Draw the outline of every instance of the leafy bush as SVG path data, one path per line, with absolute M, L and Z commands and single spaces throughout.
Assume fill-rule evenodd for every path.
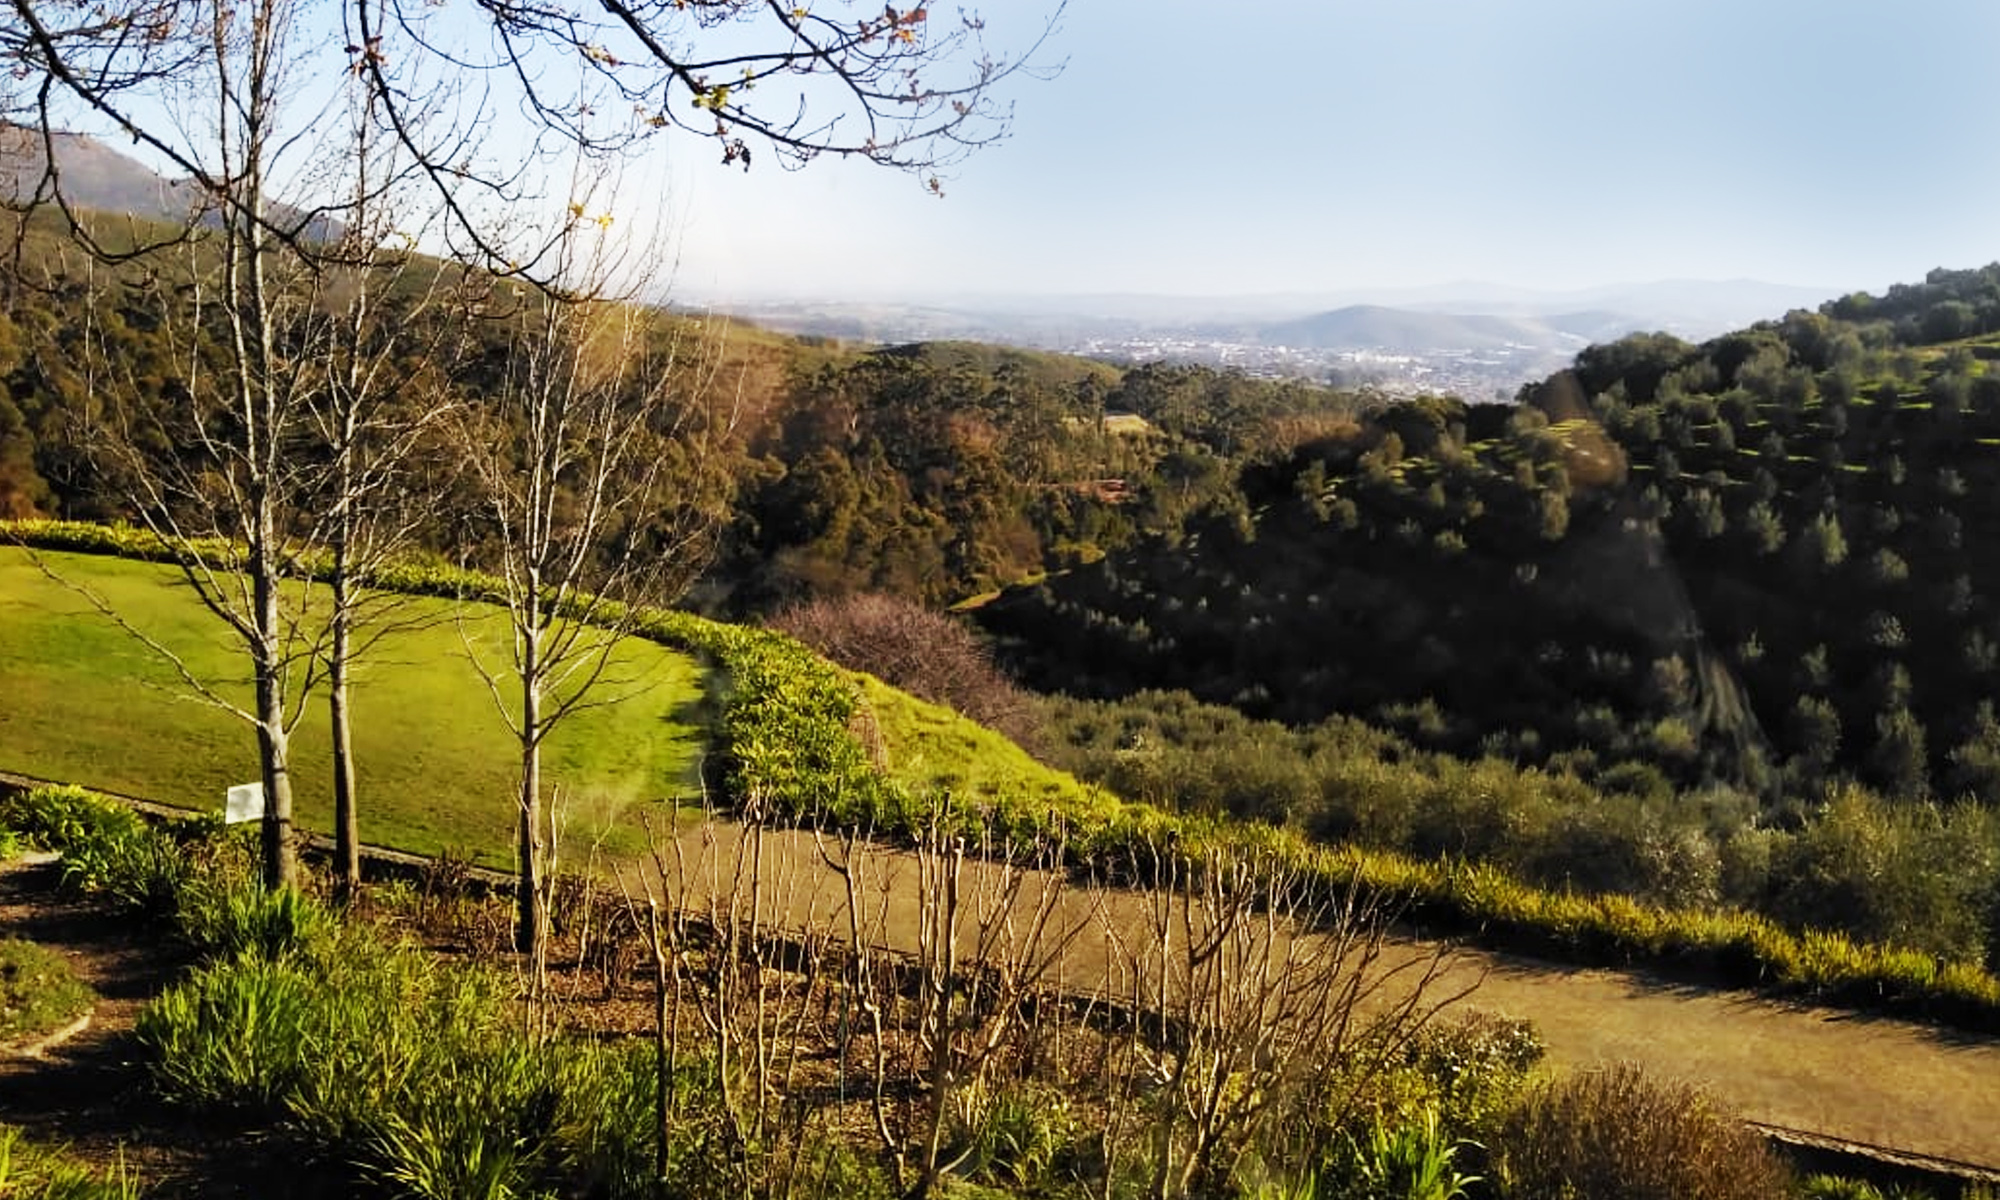
M 1495 1164 L 1501 1196 L 1535 1200 L 1561 1195 L 1576 1200 L 1770 1200 L 1788 1193 L 1790 1176 L 1761 1139 L 1693 1087 L 1655 1082 L 1634 1066 L 1624 1065 L 1573 1075 L 1531 1091 L 1504 1122 L 1495 1147 Z
M 1526 1086 L 1531 1072 L 1545 1058 L 1545 1045 L 1530 1022 L 1486 1013 L 1477 1013 L 1428 1025 L 1408 1048 L 1409 1067 L 1430 1086 L 1427 1106 L 1433 1105 L 1447 1131 L 1484 1139 Z
M 175 1102 L 281 1124 L 397 1192 L 430 1198 L 522 1196 L 542 1187 L 610 1197 L 649 1196 L 653 1185 L 652 1075 L 650 1053 L 589 1043 L 523 1038 L 512 1002 L 512 981 L 492 970 L 442 965 L 418 950 L 336 930 L 274 957 L 255 952 L 212 961 L 162 995 L 141 1015 L 138 1032 L 159 1089 Z
M 155 1082 L 165 1095 L 196 1108 L 236 1111 L 261 1119 L 279 1116 L 319 1048 L 313 1024 L 317 986 L 310 969 L 297 961 L 247 958 L 210 962 L 181 983 L 171 987 L 141 1013 L 135 1032 L 152 1057 Z
M 196 952 L 206 958 L 231 958 L 247 955 L 273 960 L 311 950 L 331 935 L 334 920 L 316 899 L 295 889 L 267 890 L 260 885 L 246 840 L 231 834 L 207 839 L 186 851 L 192 864 L 176 898 L 175 915 L 178 930 Z
M 1770 867 L 1771 905 L 1779 917 L 1795 924 L 1837 928 L 1864 940 L 1896 943 L 1954 959 L 1980 962 L 1986 949 L 1989 917 L 2000 883 L 2000 840 L 1991 811 L 1971 805 L 1888 804 L 1852 786 L 1837 791 L 1818 816 L 1774 851 Z
M 962 1148 L 968 1155 L 960 1170 L 967 1175 L 1011 1188 L 1032 1189 L 1044 1183 L 1059 1154 L 1067 1147 L 1077 1130 L 1067 1099 L 1051 1087 L 1024 1083 L 996 1090 L 971 1128 L 961 1131 Z
M 1426 1109 L 1419 1115 L 1393 1126 L 1376 1125 L 1366 1145 L 1357 1147 L 1355 1181 L 1368 1200 L 1458 1200 L 1481 1178 L 1458 1171 L 1455 1159 L 1465 1143 L 1453 1141 L 1443 1132 L 1436 1109 Z
M 61 854 L 64 883 L 83 891 L 104 894 L 122 906 L 146 915 L 170 915 L 186 873 L 185 861 L 172 835 L 146 823 L 133 809 L 75 786 L 41 787 L 0 798 L 0 824 L 18 831 L 31 843 Z
M 965 625 L 908 599 L 892 595 L 864 594 L 838 598 L 817 599 L 786 608 L 769 621 L 770 627 L 792 636 L 843 667 L 873 675 L 896 688 L 950 708 L 1032 750 L 1039 738 L 1039 726 L 1031 699 L 995 665 L 989 651 Z

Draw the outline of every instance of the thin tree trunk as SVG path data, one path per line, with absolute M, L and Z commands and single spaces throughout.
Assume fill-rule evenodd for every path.
M 521 767 L 517 856 L 518 862 L 516 949 L 529 957 L 532 965 L 540 962 L 546 937 L 547 914 L 542 898 L 540 878 L 544 851 L 541 820 L 539 747 L 541 739 L 539 633 L 531 618 L 525 638 L 522 678 Z
M 281 664 L 277 663 L 271 643 L 260 647 L 256 669 L 257 728 L 264 789 L 265 808 L 261 842 L 264 884 L 270 890 L 289 889 L 297 886 L 297 863 L 292 834 L 293 802 L 288 749 L 280 683 Z M 262 577 L 255 584 L 260 600 L 260 612 L 269 612 L 275 622 L 275 589 Z M 263 598 L 266 592 L 272 593 L 267 603 Z
M 335 571 L 331 657 L 329 669 L 329 704 L 332 743 L 335 820 L 335 892 L 338 903 L 348 905 L 357 897 L 361 880 L 359 849 L 360 841 L 349 700 L 349 617 L 346 611 L 345 581 L 340 567 Z

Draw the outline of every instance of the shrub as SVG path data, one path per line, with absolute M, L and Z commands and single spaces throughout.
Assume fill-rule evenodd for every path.
M 253 937 L 249 953 L 211 962 L 166 992 L 141 1015 L 138 1031 L 157 1085 L 168 1099 L 197 1109 L 234 1112 L 258 1121 L 284 1124 L 328 1156 L 342 1160 L 399 1194 L 428 1197 L 499 1197 L 554 1192 L 620 1198 L 654 1195 L 653 1073 L 650 1047 L 622 1048 L 522 1036 L 510 978 L 492 969 L 445 966 L 414 948 L 335 929 L 269 957 Z M 688 1144 L 676 1148 L 676 1179 L 700 1176 L 705 1170 L 698 1130 L 689 1129 Z
M 961 1172 L 996 1184 L 1021 1189 L 1033 1189 L 1044 1182 L 1050 1170 L 1077 1130 L 1067 1099 L 1052 1088 L 1025 1083 L 996 1090 L 972 1127 L 960 1132 L 967 1157 Z
M 1630 1064 L 1576 1074 L 1532 1090 L 1504 1121 L 1494 1151 L 1501 1196 L 1535 1200 L 1561 1195 L 1576 1200 L 1770 1200 L 1789 1191 L 1789 1175 L 1760 1138 L 1692 1086 L 1658 1083 Z
M 1456 1020 L 1441 1021 L 1425 1028 L 1409 1048 L 1410 1065 L 1433 1087 L 1433 1101 L 1446 1130 L 1483 1139 L 1519 1096 L 1534 1068 L 1544 1059 L 1545 1045 L 1530 1022 L 1477 1011 Z
M 1989 915 L 2000 878 L 2000 836 L 1990 813 L 1971 805 L 1888 804 L 1857 787 L 1844 787 L 1835 794 L 1819 816 L 1774 852 L 1769 870 L 1774 912 L 1789 923 L 1840 929 L 1861 940 L 1896 943 L 1950 958 L 1977 963 L 1984 957 Z
M 1458 1171 L 1455 1159 L 1466 1143 L 1452 1141 L 1442 1130 L 1436 1109 L 1426 1109 L 1419 1115 L 1394 1126 L 1376 1125 L 1366 1146 L 1357 1146 L 1355 1180 L 1371 1200 L 1458 1200 L 1481 1178 Z
M 0 824 L 21 833 L 30 843 L 61 854 L 64 883 L 79 890 L 105 894 L 120 905 L 150 916 L 170 913 L 186 872 L 183 858 L 172 835 L 150 825 L 132 809 L 76 786 L 40 787 L 0 798 Z
M 247 955 L 273 960 L 312 949 L 331 935 L 333 920 L 317 900 L 295 889 L 265 890 L 258 882 L 243 842 L 233 839 L 211 839 L 196 856 L 197 866 L 190 872 L 177 897 L 175 909 L 177 929 L 197 953 L 208 958 L 231 958 Z
M 840 665 L 876 676 L 891 685 L 954 710 L 1032 750 L 1042 735 L 1032 699 L 1000 670 L 979 638 L 961 623 L 907 599 L 889 595 L 865 594 L 832 599 L 817 599 L 783 610 L 769 622 L 771 627 L 798 639 Z
M 152 1057 L 154 1080 L 166 1096 L 199 1109 L 234 1111 L 265 1119 L 280 1117 L 310 1058 L 326 1053 L 311 1027 L 318 984 L 298 962 L 245 958 L 211 963 L 180 984 L 170 988 L 141 1013 L 135 1032 Z

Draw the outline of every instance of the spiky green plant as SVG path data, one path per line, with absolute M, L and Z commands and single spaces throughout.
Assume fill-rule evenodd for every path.
M 1457 1200 L 1482 1177 L 1458 1172 L 1455 1163 L 1459 1151 L 1472 1143 L 1450 1139 L 1444 1132 L 1436 1109 L 1427 1107 L 1418 1117 L 1392 1125 L 1376 1124 L 1366 1146 L 1358 1148 L 1358 1177 L 1370 1200 Z
M 138 1200 L 142 1194 L 138 1183 L 120 1162 L 107 1170 L 94 1169 L 74 1160 L 60 1149 L 38 1146 L 26 1140 L 20 1129 L 0 1124 L 0 1196 L 13 1200 Z

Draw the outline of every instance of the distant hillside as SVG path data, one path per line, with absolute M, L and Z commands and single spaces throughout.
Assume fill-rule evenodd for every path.
M 188 181 L 166 178 L 89 134 L 54 132 L 45 142 L 40 130 L 0 124 L 0 203 L 19 205 L 53 199 L 47 194 L 49 150 L 53 149 L 54 177 L 64 199 L 74 208 L 178 223 L 185 222 L 199 208 L 199 197 Z M 342 235 L 341 223 L 323 216 L 309 218 L 303 211 L 280 203 L 272 207 L 273 220 L 282 227 L 305 228 L 310 239 L 330 242 Z
M 58 180 L 64 195 L 73 206 L 150 218 L 185 219 L 194 199 L 187 185 L 170 181 L 92 137 L 73 133 L 51 134 Z M 16 126 L 0 126 L 0 198 L 13 205 L 34 200 L 45 178 L 45 144 L 39 131 Z
M 1369 349 L 1402 354 L 1444 350 L 1482 351 L 1517 346 L 1548 348 L 1567 344 L 1572 352 L 1602 337 L 1618 336 L 1642 327 L 1641 320 L 1607 312 L 1586 312 L 1546 317 L 1519 317 L 1425 312 L 1372 305 L 1356 305 L 1298 319 L 1251 326 L 1243 332 L 1262 342 L 1325 349 Z
M 1085 696 L 1178 687 L 1253 715 L 1307 723 L 1337 712 L 1384 722 L 1429 747 L 1563 765 L 1591 777 L 1747 784 L 1769 799 L 1809 804 L 1827 782 L 1855 778 L 1896 799 L 1975 797 L 2000 804 L 2000 726 L 1990 684 L 2000 656 L 2000 394 L 2000 264 L 1830 302 L 1697 345 L 1654 333 L 1593 346 L 1516 408 L 1427 400 L 1376 411 L 1354 432 L 1304 442 L 1237 475 L 1240 503 L 1193 512 L 1180 528 L 1129 542 L 1098 561 L 1005 594 L 979 611 L 1036 686 Z M 1404 325 L 1363 313 L 1358 327 L 1386 337 Z

